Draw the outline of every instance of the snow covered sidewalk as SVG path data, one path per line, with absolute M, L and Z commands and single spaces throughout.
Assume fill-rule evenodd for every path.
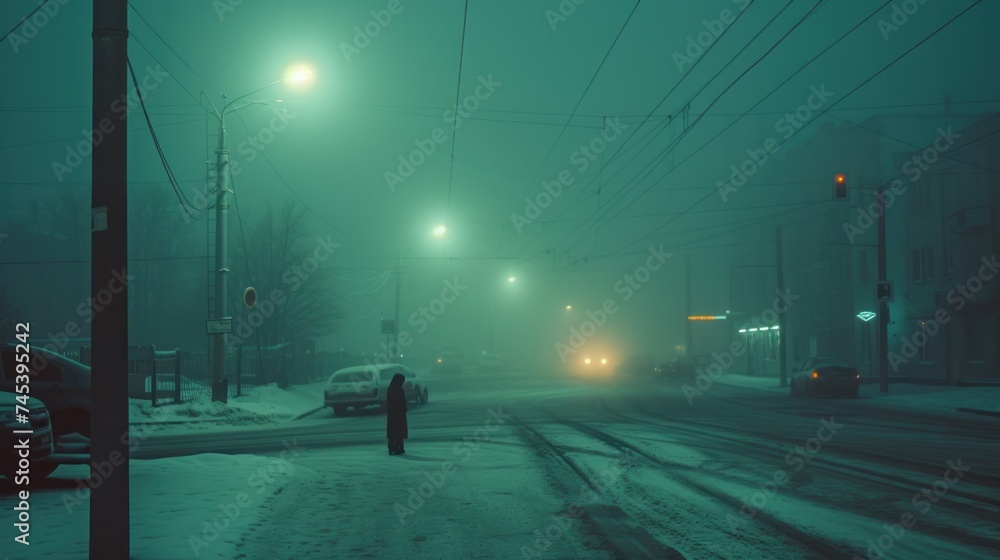
M 298 416 L 321 407 L 323 382 L 280 388 L 273 384 L 249 390 L 246 395 L 229 399 L 227 404 L 213 403 L 207 394 L 176 405 L 169 404 L 153 407 L 148 401 L 130 399 L 130 424 L 150 432 L 158 432 L 168 430 L 191 430 L 212 429 L 220 423 L 230 426 L 243 426 L 261 424 L 273 424 L 293 420 Z
M 566 516 L 566 505 L 549 490 L 543 472 L 533 464 L 535 459 L 514 435 L 503 430 L 485 440 L 473 431 L 460 442 L 433 442 L 407 441 L 407 454 L 390 458 L 383 445 L 318 451 L 303 458 L 300 472 L 266 507 L 259 520 L 251 525 L 233 558 L 521 558 L 523 550 L 534 551 L 535 541 L 547 533 L 550 537 L 547 558 L 603 558 L 585 548 L 581 522 Z

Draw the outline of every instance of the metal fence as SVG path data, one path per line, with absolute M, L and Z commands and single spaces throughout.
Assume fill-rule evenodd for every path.
M 154 406 L 189 401 L 202 395 L 211 396 L 214 373 L 210 355 L 206 352 L 185 351 L 178 349 L 163 351 L 151 346 L 129 348 L 128 364 L 129 396 L 133 398 L 149 399 Z M 226 353 L 226 374 L 228 382 L 228 394 L 230 398 L 251 394 L 267 383 L 276 383 L 282 387 L 287 386 L 294 370 L 294 361 L 290 343 L 275 346 L 263 347 L 242 346 Z M 90 347 L 82 347 L 79 352 L 69 353 L 65 355 L 90 366 Z

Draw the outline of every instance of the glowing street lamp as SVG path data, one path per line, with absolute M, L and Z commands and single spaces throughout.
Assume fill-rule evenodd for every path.
M 315 79 L 315 73 L 311 66 L 303 63 L 299 63 L 287 68 L 281 81 L 291 87 L 305 87 L 311 85 Z
M 511 276 L 507 278 L 508 283 L 512 283 L 516 282 L 516 276 Z
M 228 293 L 227 280 L 228 266 L 227 261 L 228 233 L 227 220 L 228 208 L 227 195 L 229 191 L 229 152 L 226 139 L 225 117 L 228 111 L 237 111 L 251 105 L 265 103 L 252 101 L 236 107 L 236 102 L 276 85 L 284 83 L 291 87 L 302 87 L 312 82 L 314 74 L 311 68 L 300 63 L 287 69 L 282 78 L 231 100 L 223 92 L 221 109 L 217 109 L 209 100 L 213 112 L 219 123 L 218 133 L 216 179 L 215 270 L 215 317 L 210 318 L 208 322 L 218 324 L 218 320 L 230 319 L 228 323 L 231 333 L 231 318 L 228 317 L 227 301 Z M 208 329 L 213 337 L 213 376 L 212 401 L 227 402 L 225 350 L 226 346 L 225 337 L 228 332 L 222 328 Z M 202 91 L 201 95 L 207 99 L 207 95 Z
M 438 225 L 432 230 L 432 234 L 437 237 L 441 237 L 444 236 L 447 231 L 446 227 L 443 225 Z

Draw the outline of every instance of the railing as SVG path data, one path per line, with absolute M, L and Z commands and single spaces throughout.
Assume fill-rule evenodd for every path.
M 152 346 L 140 347 L 129 347 L 128 365 L 129 393 L 130 398 L 150 399 L 152 406 L 182 403 L 203 396 L 210 396 L 214 375 L 208 352 L 193 352 L 177 349 L 160 352 Z M 226 354 L 226 374 L 229 381 L 228 397 L 244 396 L 269 383 L 277 383 L 281 386 L 286 386 L 294 366 L 289 343 L 267 347 L 242 346 Z M 90 366 L 90 347 L 82 347 L 78 353 L 68 356 Z

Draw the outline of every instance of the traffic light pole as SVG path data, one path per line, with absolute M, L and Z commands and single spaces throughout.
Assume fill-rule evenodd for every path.
M 882 298 L 879 302 L 878 325 L 878 342 L 880 382 L 880 393 L 888 393 L 889 387 L 888 341 L 889 302 Z M 887 281 L 886 248 L 886 230 L 885 225 L 887 208 L 885 204 L 884 192 L 885 184 L 880 184 L 877 191 L 877 204 L 881 211 L 878 214 L 877 224 L 878 246 L 877 256 L 878 260 L 878 279 L 880 283 Z
M 779 331 L 778 335 L 780 382 L 780 387 L 786 387 L 788 370 L 787 366 L 786 345 L 786 331 L 785 312 L 778 313 L 778 323 Z M 783 262 L 782 231 L 780 225 L 776 225 L 776 277 L 779 293 L 785 289 L 783 271 Z

